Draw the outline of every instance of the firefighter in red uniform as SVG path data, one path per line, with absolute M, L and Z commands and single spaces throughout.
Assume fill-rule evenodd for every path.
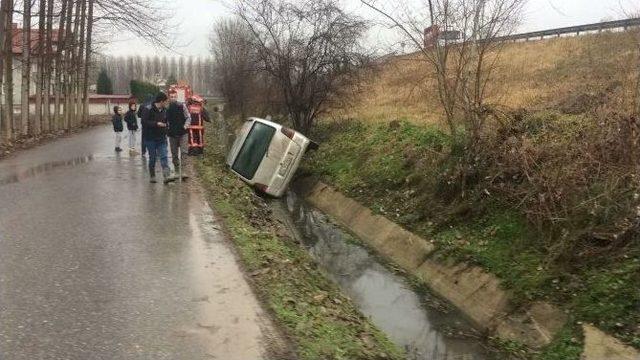
M 191 117 L 191 125 L 189 128 L 189 155 L 198 155 L 203 154 L 204 146 L 204 121 L 211 122 L 209 115 L 205 107 L 206 102 L 200 95 L 193 95 L 188 99 L 187 104 Z

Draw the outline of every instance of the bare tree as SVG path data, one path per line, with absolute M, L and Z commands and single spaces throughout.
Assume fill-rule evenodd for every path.
M 5 30 L 3 57 L 3 66 L 4 76 L 3 82 L 4 88 L 5 103 L 3 109 L 3 132 L 7 140 L 13 138 L 13 123 L 14 119 L 13 114 L 13 76 L 12 72 L 13 68 L 12 53 L 13 31 L 12 23 L 13 24 L 14 0 L 2 0 L 2 10 L 4 21 L 3 25 Z
M 143 37 L 150 42 L 166 49 L 171 48 L 170 33 L 171 26 L 167 26 L 168 8 L 165 0 L 36 0 L 25 0 L 18 4 L 13 0 L 2 0 L 0 7 L 0 83 L 3 88 L 4 101 L 2 101 L 0 135 L 5 139 L 10 139 L 14 133 L 26 132 L 33 136 L 52 130 L 69 128 L 87 123 L 89 82 L 93 74 L 89 71 L 93 66 L 95 46 L 100 43 L 100 38 L 118 31 L 125 31 Z M 21 117 L 13 119 L 13 40 L 20 41 L 22 52 L 20 61 L 22 65 Z M 29 115 L 29 97 L 31 82 L 35 78 L 36 108 L 34 117 Z M 21 14 L 23 25 L 22 34 L 12 27 L 14 13 Z M 52 94 L 55 98 L 53 118 L 50 109 L 50 101 Z M 37 30 L 32 30 L 32 17 L 38 19 Z M 144 69 L 152 72 L 153 68 L 150 62 Z M 32 65 L 37 68 L 32 74 Z
M 50 130 L 57 130 L 57 125 L 51 115 L 51 99 L 52 85 L 51 81 L 53 76 L 52 71 L 54 69 L 53 54 L 53 29 L 54 7 L 54 1 L 48 1 L 47 4 L 46 16 L 45 45 L 45 50 L 41 56 L 44 56 L 45 67 L 51 71 L 44 72 L 44 87 L 46 90 L 43 103 L 43 111 L 42 115 L 45 119 L 47 123 L 47 128 Z M 42 38 L 42 33 L 38 35 Z
M 440 100 L 450 132 L 455 137 L 461 124 L 470 136 L 472 142 L 478 139 L 488 116 L 492 112 L 486 105 L 487 91 L 503 44 L 492 40 L 498 36 L 508 34 L 514 30 L 520 19 L 525 0 L 421 0 L 417 6 L 405 2 L 393 4 L 371 0 L 361 0 L 362 3 L 384 17 L 389 25 L 399 30 L 403 38 L 416 49 L 431 68 L 435 76 Z M 424 30 L 429 22 L 430 27 Z
M 66 58 L 66 54 L 65 50 L 70 39 L 68 35 L 70 26 L 70 10 L 72 7 L 72 0 L 62 0 L 61 9 L 59 15 L 59 23 L 57 35 L 57 48 L 54 60 L 55 73 L 53 90 L 54 92 L 54 118 L 55 128 L 60 129 L 67 129 L 64 114 L 62 113 L 67 109 L 63 109 L 64 73 L 64 67 Z
M 343 10 L 339 5 L 339 0 L 304 0 L 300 1 L 286 0 L 238 0 L 235 12 L 252 34 L 252 43 L 257 52 L 263 71 L 271 77 L 281 92 L 283 104 L 295 128 L 307 134 L 317 117 L 325 111 L 330 100 L 341 88 L 343 81 L 353 75 L 363 59 L 363 49 L 360 44 L 367 26 L 364 20 Z
M 31 71 L 30 66 L 30 54 L 32 45 L 31 42 L 31 4 L 32 6 L 31 0 L 23 0 L 23 16 L 22 46 L 21 69 L 22 74 L 21 97 L 21 121 L 20 131 L 22 135 L 33 134 L 33 129 L 29 120 L 29 103 L 30 81 L 30 75 Z M 39 41 L 43 41 L 40 38 Z
M 6 27 L 7 23 L 6 18 L 8 11 L 10 5 L 8 1 L 0 0 L 0 88 L 3 83 L 4 71 L 3 73 L 4 65 L 4 55 L 6 47 L 5 45 L 9 34 L 11 30 Z M 2 101 L 0 101 L 0 141 L 6 140 L 8 139 L 7 120 L 5 116 L 4 109 L 2 105 Z
M 88 7 L 87 30 L 86 44 L 85 61 L 83 80 L 82 93 L 83 98 L 82 101 L 82 118 L 84 123 L 88 123 L 89 105 L 89 71 L 91 60 L 93 40 L 94 8 L 95 0 L 88 0 Z
M 74 128 L 75 112 L 75 108 L 73 98 L 74 90 L 75 74 L 74 70 L 77 58 L 77 54 L 76 50 L 78 46 L 79 39 L 78 38 L 80 21 L 81 5 L 82 0 L 75 0 L 70 4 L 67 30 L 68 42 L 66 43 L 64 73 L 64 114 L 66 129 Z
M 45 124 L 45 120 L 42 115 L 43 113 L 42 109 L 43 99 L 46 94 L 44 75 L 47 71 L 45 69 L 46 64 L 43 56 L 44 44 L 40 39 L 41 34 L 43 34 L 45 29 L 45 13 L 47 0 L 40 0 L 39 7 L 38 39 L 39 39 L 37 46 L 37 59 L 36 63 L 37 67 L 36 80 L 35 116 L 34 123 L 34 133 L 31 135 L 36 135 L 44 131 L 48 130 Z M 27 31 L 27 28 L 22 30 Z
M 185 62 L 184 57 L 179 57 L 178 59 L 177 78 L 178 81 L 187 81 L 185 67 Z
M 253 35 L 241 19 L 232 20 L 224 19 L 214 24 L 210 37 L 211 52 L 214 57 L 214 69 L 213 73 L 216 79 L 215 83 L 217 88 L 227 100 L 226 108 L 228 112 L 240 114 L 243 118 L 247 116 L 248 107 L 252 97 L 251 93 L 257 80 L 256 76 L 258 58 L 252 42 Z

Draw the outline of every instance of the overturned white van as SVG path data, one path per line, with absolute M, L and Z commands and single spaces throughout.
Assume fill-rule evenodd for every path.
M 300 133 L 276 123 L 258 118 L 250 118 L 243 125 L 227 157 L 227 164 L 233 173 L 237 174 L 242 180 L 253 186 L 259 191 L 278 198 L 283 195 L 308 148 L 318 146 L 309 139 Z

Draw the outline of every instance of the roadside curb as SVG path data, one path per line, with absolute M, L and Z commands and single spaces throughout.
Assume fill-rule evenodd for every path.
M 513 306 L 511 293 L 501 287 L 501 282 L 497 277 L 476 266 L 468 264 L 444 262 L 434 257 L 435 247 L 428 241 L 408 231 L 397 224 L 380 215 L 376 215 L 368 208 L 341 193 L 330 186 L 310 178 L 297 180 L 296 186 L 306 200 L 341 224 L 386 258 L 422 280 L 432 291 L 452 303 L 480 329 L 490 335 L 509 340 L 514 340 L 537 349 L 549 344 L 567 322 L 567 316 L 560 308 L 545 302 L 536 302 L 521 309 Z M 617 339 L 600 332 L 599 342 L 611 344 L 616 349 Z M 640 355 L 636 352 L 632 357 L 620 357 L 621 360 L 626 359 L 640 360 Z M 589 340 L 593 337 L 586 336 L 585 354 L 589 348 Z M 583 354 L 584 359 L 597 359 Z M 608 357 L 613 360 L 618 357 Z
M 592 325 L 584 324 L 583 329 L 585 336 L 585 344 L 584 351 L 582 355 L 582 360 L 600 360 L 604 359 L 619 360 L 640 360 L 640 353 L 631 347 L 624 345 L 616 339 L 604 333 Z

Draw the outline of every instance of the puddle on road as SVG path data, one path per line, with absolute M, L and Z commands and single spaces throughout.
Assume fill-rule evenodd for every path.
M 93 154 L 88 156 L 85 156 L 73 158 L 74 159 L 56 161 L 42 164 L 23 170 L 5 177 L 0 178 L 0 186 L 19 182 L 53 170 L 62 167 L 69 167 L 76 166 L 88 163 L 94 160 Z
M 452 311 L 439 310 L 424 303 L 442 303 L 439 300 L 415 293 L 403 277 L 395 274 L 382 265 L 363 247 L 349 240 L 350 236 L 337 226 L 329 221 L 325 215 L 309 206 L 294 193 L 290 192 L 285 200 L 273 200 L 272 207 L 294 236 L 305 245 L 319 264 L 353 301 L 365 315 L 395 343 L 406 350 L 409 360 L 484 360 L 489 358 L 484 346 L 476 337 L 477 333 L 460 315 Z

